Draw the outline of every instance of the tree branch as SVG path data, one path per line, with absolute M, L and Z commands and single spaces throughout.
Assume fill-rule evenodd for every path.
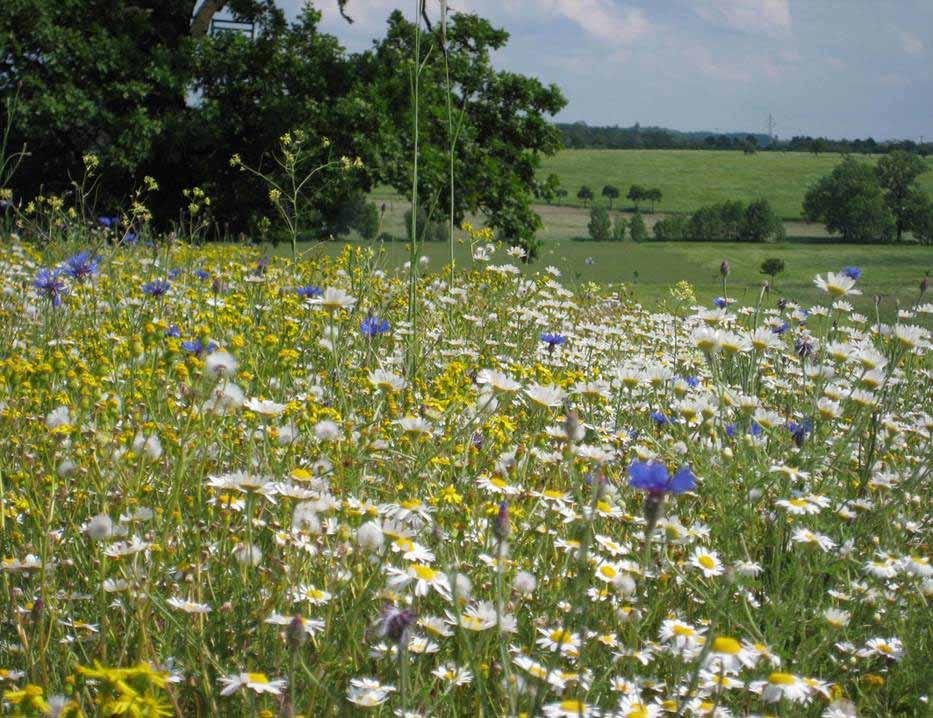
M 206 35 L 210 29 L 212 17 L 224 8 L 228 0 L 204 0 L 191 22 L 190 33 L 194 37 Z

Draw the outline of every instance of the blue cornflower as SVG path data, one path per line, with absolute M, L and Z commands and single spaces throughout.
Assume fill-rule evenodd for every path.
M 92 255 L 87 252 L 80 252 L 67 259 L 63 268 L 65 274 L 79 282 L 97 273 L 100 258 Z
M 663 413 L 659 411 L 653 411 L 650 416 L 659 426 L 662 426 L 671 423 L 669 418 Z
M 172 281 L 182 274 L 183 270 L 178 268 L 170 270 L 167 274 L 168 278 Z
M 127 244 L 135 244 L 138 240 L 138 234 L 132 231 L 128 231 L 123 237 L 123 242 Z
M 842 269 L 841 273 L 846 276 L 852 279 L 857 281 L 861 276 L 862 272 L 860 268 L 853 266 L 847 266 Z
M 305 285 L 307 286 L 295 288 L 295 290 L 299 297 L 306 299 L 316 298 L 322 296 L 324 292 L 320 287 L 312 285 Z
M 116 216 L 101 216 L 97 218 L 98 223 L 102 226 L 109 229 L 112 228 L 116 228 L 119 224 L 120 218 Z
M 812 432 L 813 425 L 812 420 L 808 418 L 804 418 L 801 422 L 788 421 L 787 427 L 790 432 L 795 443 L 798 447 L 802 447 L 808 434 Z
M 40 269 L 34 281 L 34 286 L 40 295 L 46 297 L 51 302 L 54 307 L 60 306 L 62 297 L 68 292 L 64 282 L 60 278 L 61 270 Z
M 367 316 L 360 324 L 360 330 L 365 336 L 371 339 L 376 337 L 389 331 L 390 325 L 388 321 L 377 316 Z
M 196 355 L 200 355 L 204 353 L 212 353 L 216 348 L 216 343 L 212 341 L 205 345 L 203 341 L 199 338 L 185 341 L 180 345 L 183 350 Z
M 715 306 L 721 309 L 726 308 L 728 301 L 723 297 L 716 297 L 713 302 Z
M 211 274 L 207 271 L 203 269 L 198 269 L 194 271 L 194 276 L 203 281 L 205 281 L 211 278 Z
M 780 335 L 786 332 L 789 327 L 788 323 L 786 321 L 771 330 L 775 334 Z
M 748 430 L 748 434 L 756 437 L 761 435 L 763 429 L 761 425 L 754 421 L 753 420 Z M 734 438 L 737 427 L 735 423 L 731 423 L 726 426 L 726 433 L 730 438 Z
M 692 388 L 696 388 L 700 383 L 698 378 L 693 376 L 685 376 L 684 381 Z
M 167 294 L 171 287 L 170 281 L 159 279 L 143 284 L 142 287 L 142 292 L 148 296 L 159 298 Z
M 181 338 L 181 332 L 178 326 L 173 324 L 165 332 L 165 336 L 172 338 Z
M 549 333 L 545 332 L 540 335 L 540 340 L 547 345 L 548 351 L 552 351 L 557 346 L 564 345 L 567 341 L 567 337 L 558 333 Z
M 644 490 L 651 494 L 682 493 L 696 488 L 695 476 L 688 466 L 682 466 L 672 478 L 667 467 L 664 463 L 635 461 L 629 467 L 630 487 Z
M 584 260 L 586 265 L 593 265 L 594 263 L 594 261 L 593 257 L 588 257 Z

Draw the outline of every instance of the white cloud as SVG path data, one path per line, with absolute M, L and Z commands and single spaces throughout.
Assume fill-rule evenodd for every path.
M 651 25 L 646 15 L 641 9 L 629 7 L 620 7 L 608 0 L 554 0 L 552 12 L 574 22 L 589 34 L 609 43 L 630 44 L 650 30 Z
M 684 49 L 689 66 L 698 70 L 702 74 L 715 79 L 730 82 L 747 82 L 753 78 L 753 73 L 749 65 L 729 62 L 717 62 L 707 48 L 696 45 Z
M 691 5 L 696 14 L 706 21 L 716 25 L 751 34 L 757 34 L 775 37 L 784 35 L 790 31 L 792 24 L 792 19 L 788 0 L 692 0 Z
M 908 32 L 902 32 L 901 37 L 903 50 L 910 55 L 918 56 L 923 54 L 924 50 L 924 44 L 922 40 L 916 36 Z
M 605 44 L 630 45 L 653 29 L 646 13 L 639 8 L 619 4 L 613 0 L 448 0 L 451 11 L 474 12 L 504 27 L 514 34 L 522 33 L 522 21 L 536 24 L 557 20 L 571 21 L 589 36 Z M 339 26 L 341 37 L 372 37 L 380 32 L 391 10 L 399 9 L 410 19 L 414 10 L 414 3 L 401 0 L 350 0 L 347 6 L 347 13 L 355 22 L 349 26 L 338 16 L 336 0 L 326 0 L 315 5 L 323 12 L 325 29 L 336 32 Z M 302 0 L 285 0 L 284 7 L 293 13 L 300 5 Z M 429 2 L 429 15 L 436 18 L 439 8 L 439 2 Z

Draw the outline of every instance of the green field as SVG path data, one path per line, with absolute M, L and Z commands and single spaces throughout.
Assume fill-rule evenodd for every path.
M 664 212 L 691 212 L 702 206 L 721 201 L 738 199 L 746 202 L 761 197 L 767 198 L 778 214 L 785 219 L 800 219 L 802 201 L 807 188 L 832 169 L 842 158 L 837 154 L 765 152 L 749 155 L 733 151 L 650 150 L 565 150 L 543 161 L 538 175 L 543 178 L 556 173 L 569 194 L 562 203 L 579 205 L 576 195 L 579 188 L 587 183 L 598 197 L 604 185 L 611 184 L 619 188 L 624 196 L 633 183 L 661 188 L 664 197 L 657 209 Z M 920 177 L 920 185 L 927 193 L 933 193 L 933 171 Z M 863 156 L 863 160 L 874 163 L 878 156 Z M 619 199 L 624 206 L 631 206 L 629 200 Z M 933 158 L 926 161 L 933 168 Z
M 563 283 L 576 286 L 588 281 L 603 283 L 622 283 L 634 290 L 638 299 L 651 308 L 670 296 L 669 288 L 680 279 L 694 284 L 698 301 L 707 304 L 721 293 L 719 265 L 725 258 L 731 263 L 728 292 L 731 297 L 753 303 L 765 278 L 758 270 L 763 259 L 777 256 L 785 261 L 787 271 L 777 277 L 776 290 L 768 300 L 771 305 L 780 297 L 807 303 L 827 303 L 826 296 L 812 284 L 814 275 L 853 265 L 862 268 L 863 278 L 859 283 L 865 295 L 851 299 L 858 311 L 874 316 L 873 295 L 882 295 L 882 314 L 891 320 L 898 306 L 909 306 L 919 297 L 918 286 L 924 275 L 933 272 L 933 251 L 923 247 L 889 247 L 834 244 L 806 244 L 754 245 L 731 243 L 601 243 L 566 240 L 555 240 L 544 243 L 539 261 L 529 266 L 521 265 L 525 272 L 538 272 L 549 266 L 559 268 Z M 408 259 L 408 244 L 397 242 L 374 245 L 383 255 L 383 267 L 388 270 L 401 268 Z M 450 257 L 447 243 L 426 244 L 423 253 L 429 259 L 428 271 L 441 269 Z M 303 246 L 305 251 L 339 254 L 347 242 L 329 242 Z M 472 265 L 466 245 L 456 245 L 456 260 L 461 267 Z M 272 252 L 285 255 L 289 248 L 281 245 Z M 505 255 L 500 250 L 497 261 L 506 261 Z

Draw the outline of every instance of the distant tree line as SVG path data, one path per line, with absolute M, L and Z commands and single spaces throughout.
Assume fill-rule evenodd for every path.
M 637 123 L 630 127 L 608 126 L 592 126 L 582 122 L 572 123 L 556 123 L 565 147 L 569 149 L 667 149 L 734 150 L 751 154 L 757 151 L 783 151 L 806 152 L 816 154 L 829 153 L 884 154 L 898 149 L 926 156 L 933 153 L 933 142 L 920 143 L 908 140 L 877 141 L 873 138 L 859 139 L 830 139 L 823 137 L 795 136 L 788 140 L 774 140 L 766 134 L 738 132 L 732 133 L 702 132 L 684 132 L 656 127 L 642 127 Z

